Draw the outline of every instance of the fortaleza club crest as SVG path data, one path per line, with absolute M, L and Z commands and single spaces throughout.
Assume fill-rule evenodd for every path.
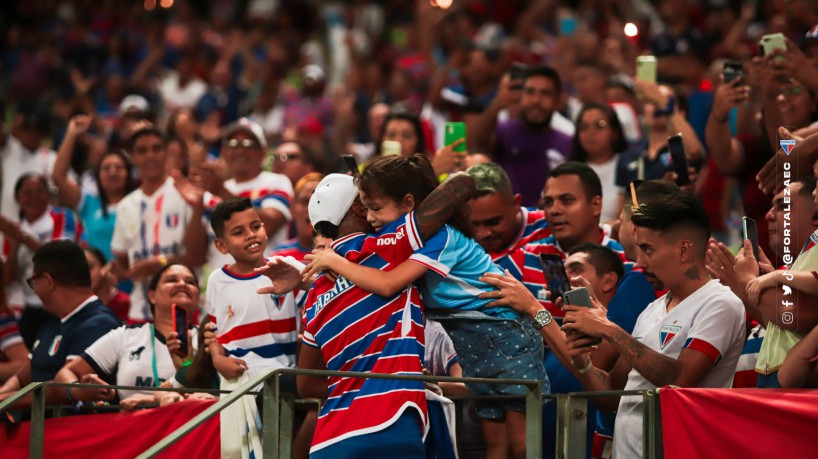
M 779 142 L 781 147 L 786 154 L 789 155 L 792 151 L 794 148 L 796 144 L 796 140 L 792 139 L 781 139 Z
M 662 350 L 674 339 L 677 334 L 682 328 L 682 326 L 674 325 L 664 325 L 660 330 L 660 350 Z

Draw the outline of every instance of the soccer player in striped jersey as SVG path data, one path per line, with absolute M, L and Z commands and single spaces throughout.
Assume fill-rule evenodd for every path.
M 385 296 L 391 295 L 423 276 L 420 286 L 427 309 L 433 308 L 435 319 L 440 321 L 455 343 L 464 376 L 539 380 L 544 382 L 543 391 L 548 393 L 548 378 L 542 363 L 542 342 L 533 325 L 508 308 L 484 308 L 487 301 L 478 299 L 476 295 L 492 289 L 477 279 L 485 272 L 502 273 L 482 248 L 452 225 L 446 225 L 428 238 L 419 236 L 416 229 L 416 214 L 412 213 L 415 203 L 427 204 L 424 199 L 437 184 L 428 160 L 420 154 L 409 158 L 394 156 L 376 158 L 365 166 L 360 178 L 361 200 L 367 208 L 367 218 L 375 230 L 379 245 L 388 246 L 409 243 L 416 252 L 408 261 L 386 273 L 380 273 L 363 263 L 357 264 L 328 251 L 317 252 L 310 256 L 311 262 L 306 273 L 328 269 L 341 275 L 368 291 Z M 488 457 L 503 454 L 511 449 L 517 457 L 525 453 L 525 425 L 524 408 L 518 403 L 484 403 L 478 403 L 478 416 L 482 417 Z M 473 395 L 522 395 L 522 388 L 481 385 L 469 385 Z M 493 337 L 494 346 L 486 343 L 485 336 Z
M 366 291 L 342 277 L 332 280 L 324 275 L 318 277 L 309 295 L 304 339 L 298 364 L 299 368 L 322 368 L 394 374 L 421 374 L 424 345 L 420 294 L 415 287 L 407 283 L 399 291 L 387 296 L 379 296 Z M 417 382 L 348 378 L 298 376 L 298 384 L 300 396 L 328 398 L 322 407 L 311 450 L 312 458 L 367 457 L 424 457 L 422 438 L 426 421 L 426 403 L 422 384 Z M 410 257 L 421 258 L 423 254 L 422 241 L 434 234 L 454 210 L 463 205 L 473 192 L 473 182 L 464 174 L 455 174 L 428 198 L 413 220 L 416 231 L 409 235 L 400 220 L 384 227 L 384 234 L 367 234 L 372 231 L 352 177 L 332 173 L 320 183 L 309 204 L 310 219 L 319 233 L 335 239 L 332 248 L 352 263 L 362 263 L 382 271 L 393 270 Z

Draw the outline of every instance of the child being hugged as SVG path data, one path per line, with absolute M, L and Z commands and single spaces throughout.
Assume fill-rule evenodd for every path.
M 478 298 L 479 294 L 494 290 L 491 286 L 479 281 L 479 277 L 488 272 L 503 274 L 486 253 L 469 235 L 465 217 L 457 214 L 428 240 L 424 240 L 417 231 L 417 222 L 413 211 L 437 186 L 438 182 L 428 159 L 421 154 L 407 158 L 399 156 L 378 157 L 367 164 L 357 182 L 361 200 L 367 211 L 367 219 L 377 233 L 379 245 L 393 243 L 402 238 L 408 238 L 415 253 L 411 258 L 386 272 L 357 264 L 329 250 L 316 250 L 306 258 L 311 262 L 303 272 L 306 278 L 319 271 L 332 271 L 370 292 L 387 298 L 416 281 L 423 297 L 428 317 L 438 320 L 452 339 L 465 377 L 543 380 L 543 394 L 549 393 L 548 379 L 543 366 L 543 340 L 531 322 L 508 307 L 486 307 L 491 300 Z M 520 401 L 506 402 L 478 402 L 478 414 L 482 420 L 488 454 L 492 449 L 525 448 L 525 424 L 524 403 Z M 498 386 L 473 384 L 468 386 L 473 395 L 524 395 L 524 386 Z

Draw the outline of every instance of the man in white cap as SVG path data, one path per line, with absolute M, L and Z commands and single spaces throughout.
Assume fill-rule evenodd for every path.
M 292 184 L 286 176 L 262 170 L 262 163 L 267 152 L 267 141 L 262 127 L 257 123 L 247 118 L 242 118 L 225 128 L 222 142 L 221 155 L 232 178 L 224 180 L 215 164 L 203 164 L 200 170 L 204 178 L 205 187 L 208 192 L 204 196 L 206 208 L 213 209 L 218 202 L 235 197 L 249 197 L 256 208 L 268 234 L 268 252 L 287 240 L 287 227 L 292 218 L 290 208 L 293 195 Z M 207 249 L 209 250 L 209 261 L 211 266 L 220 266 L 234 262 L 229 255 L 225 256 L 217 252 L 211 242 L 216 239 L 210 230 L 210 235 Z
M 383 297 L 367 292 L 340 276 L 336 281 L 322 274 L 317 279 L 306 300 L 305 327 L 298 363 L 299 368 L 342 370 L 390 374 L 421 374 L 423 353 L 423 323 L 420 294 L 412 284 L 391 297 Z M 321 409 L 311 449 L 311 458 L 366 457 L 422 457 L 424 453 L 422 441 L 426 419 L 426 402 L 422 383 L 414 381 L 394 381 L 382 379 L 332 378 L 297 376 L 300 396 L 328 399 Z M 319 234 L 335 239 L 331 248 L 350 261 L 383 270 L 390 270 L 410 258 L 418 247 L 412 247 L 435 233 L 452 213 L 473 196 L 475 187 L 472 178 L 462 173 L 452 176 L 425 199 L 417 208 L 412 218 L 398 219 L 374 235 L 366 217 L 366 210 L 358 198 L 358 190 L 351 176 L 331 174 L 320 182 L 311 198 L 308 209 L 311 222 Z

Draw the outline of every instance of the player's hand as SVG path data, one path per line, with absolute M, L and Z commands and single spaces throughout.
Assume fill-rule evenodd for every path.
M 485 306 L 487 307 L 507 306 L 519 312 L 526 313 L 533 316 L 536 310 L 543 309 L 539 302 L 525 285 L 510 274 L 509 270 L 505 270 L 505 274 L 487 273 L 480 277 L 480 281 L 492 286 L 497 290 L 482 293 L 478 297 L 482 299 L 494 299 Z
M 218 355 L 213 357 L 213 364 L 217 371 L 221 375 L 226 379 L 231 380 L 235 379 L 244 374 L 248 367 L 244 360 L 232 357 Z
M 305 260 L 309 261 L 309 264 L 301 271 L 302 280 L 306 281 L 320 274 L 320 273 L 332 270 L 338 270 L 339 266 L 346 262 L 345 258 L 333 251 L 335 250 L 322 249 L 320 250 L 313 250 L 312 253 L 305 256 Z
M 278 295 L 285 294 L 294 290 L 298 287 L 302 280 L 301 274 L 298 269 L 279 258 L 268 260 L 265 265 L 259 268 L 255 268 L 255 272 L 260 273 L 271 280 L 273 286 L 259 288 L 256 293 L 263 294 L 274 294 Z

